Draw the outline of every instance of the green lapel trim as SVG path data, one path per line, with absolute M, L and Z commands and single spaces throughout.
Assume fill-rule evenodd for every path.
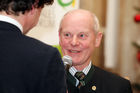
M 93 65 L 92 64 L 91 68 L 88 73 L 85 77 L 84 82 L 85 80 L 85 84 L 86 84 L 91 81 L 92 77 L 93 77 L 94 71 L 95 70 Z M 67 80 L 73 84 L 75 87 L 76 81 L 76 80 L 68 71 L 67 74 Z
M 94 71 L 95 70 L 93 65 L 92 65 L 90 70 L 89 71 L 87 75 L 86 74 L 84 81 L 85 79 L 85 84 L 86 84 L 91 81 L 92 77 L 93 77 Z
M 68 71 L 67 73 L 67 80 L 75 86 L 76 82 L 76 80 Z

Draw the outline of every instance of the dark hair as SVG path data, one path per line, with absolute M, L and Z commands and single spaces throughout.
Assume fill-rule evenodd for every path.
M 8 14 L 11 14 L 18 15 L 20 11 L 23 15 L 26 11 L 30 11 L 32 8 L 33 7 L 37 8 L 44 7 L 44 5 L 51 5 L 53 2 L 53 0 L 0 0 L 0 12 L 3 11 L 4 11 Z

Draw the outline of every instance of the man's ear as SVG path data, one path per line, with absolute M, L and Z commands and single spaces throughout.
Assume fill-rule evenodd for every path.
M 59 40 L 61 35 L 61 30 L 63 29 L 59 28 L 58 32 L 59 36 Z
M 30 13 L 32 16 L 35 12 L 35 9 L 33 5 L 31 11 L 30 9 Z
M 96 35 L 95 47 L 99 47 L 102 39 L 103 33 L 102 32 L 98 32 Z
M 60 36 L 61 38 L 61 31 L 60 27 L 58 31 L 59 37 L 59 43 L 61 46 L 60 40 L 61 40 Z

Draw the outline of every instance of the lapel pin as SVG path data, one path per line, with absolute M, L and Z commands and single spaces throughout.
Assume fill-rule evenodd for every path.
M 92 90 L 96 91 L 94 90 L 96 90 L 96 86 L 92 86 Z

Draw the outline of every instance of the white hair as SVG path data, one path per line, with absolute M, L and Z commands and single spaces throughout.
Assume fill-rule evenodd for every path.
M 99 28 L 100 30 L 100 26 L 99 21 L 95 14 L 92 14 L 93 18 L 93 23 L 94 21 L 93 28 L 96 33 L 100 31 Z

